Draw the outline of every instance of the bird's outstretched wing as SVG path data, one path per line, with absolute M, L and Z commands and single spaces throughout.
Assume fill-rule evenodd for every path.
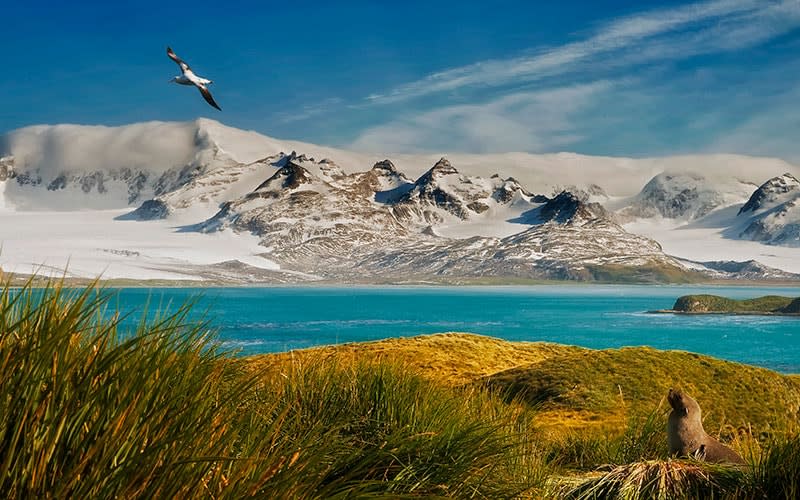
M 172 49 L 168 45 L 167 50 L 167 54 L 172 60 L 178 64 L 183 72 L 190 70 L 189 65 L 177 56 Z
M 197 87 L 200 92 L 208 104 L 217 109 L 221 111 L 221 108 L 217 104 L 209 91 L 206 87 L 197 85 Z

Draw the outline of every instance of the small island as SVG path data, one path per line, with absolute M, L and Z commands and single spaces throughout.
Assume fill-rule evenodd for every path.
M 655 313 L 690 314 L 725 314 L 748 315 L 775 315 L 800 316 L 800 298 L 795 298 L 772 295 L 749 299 L 739 300 L 708 294 L 699 294 L 681 296 L 676 301 L 672 309 L 651 311 Z

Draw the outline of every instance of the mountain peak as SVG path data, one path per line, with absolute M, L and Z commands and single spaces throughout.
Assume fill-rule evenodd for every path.
M 393 163 L 388 159 L 384 159 L 384 160 L 377 162 L 373 165 L 372 170 L 381 175 L 391 174 L 395 174 L 399 173 L 397 169 Z
M 438 175 L 446 175 L 457 174 L 458 172 L 445 157 L 442 157 L 429 171 Z
M 784 173 L 783 175 L 777 176 L 769 180 L 760 186 L 752 195 L 739 211 L 738 214 L 757 211 L 769 204 L 776 201 L 787 193 L 800 189 L 800 181 L 789 173 Z
M 402 172 L 401 173 L 389 159 L 386 159 L 379 162 L 375 163 L 368 173 L 372 179 L 379 179 L 380 189 L 393 189 L 402 184 L 413 184 Z
M 417 179 L 416 184 L 419 185 L 425 185 L 434 183 L 439 178 L 450 175 L 458 175 L 458 172 L 444 156 L 430 169 Z
M 255 189 L 255 192 L 271 190 L 276 190 L 295 189 L 304 184 L 310 184 L 315 180 L 313 175 L 306 169 L 294 160 L 290 160 L 274 174 Z
M 562 224 L 575 222 L 581 220 L 589 220 L 601 218 L 607 218 L 608 214 L 602 206 L 597 203 L 587 203 L 582 200 L 580 196 L 568 191 L 563 191 L 555 197 L 546 202 L 539 211 L 540 219 L 547 222 L 552 221 Z

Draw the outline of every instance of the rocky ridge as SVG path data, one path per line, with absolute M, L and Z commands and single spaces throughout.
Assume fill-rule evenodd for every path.
M 440 278 L 514 278 L 591 280 L 600 278 L 603 269 L 644 268 L 643 279 L 659 279 L 665 273 L 685 272 L 677 261 L 665 255 L 656 241 L 626 232 L 600 204 L 583 201 L 581 195 L 563 191 L 551 198 L 530 193 L 513 178 L 464 176 L 444 157 L 413 182 L 388 160 L 377 162 L 366 172 L 345 173 L 329 160 L 318 161 L 293 152 L 227 170 L 227 186 L 245 182 L 241 178 L 249 175 L 253 189 L 221 204 L 217 213 L 193 229 L 208 232 L 229 229 L 257 234 L 270 259 L 279 263 L 281 268 L 338 280 L 384 280 Z M 209 181 L 220 173 L 212 170 L 142 206 L 133 213 L 162 215 L 182 209 L 186 201 L 219 192 L 220 182 Z M 469 236 L 450 238 L 438 235 L 437 228 L 443 224 L 489 221 L 498 214 L 515 214 L 516 232 L 504 237 Z M 257 183 L 255 171 L 268 178 Z

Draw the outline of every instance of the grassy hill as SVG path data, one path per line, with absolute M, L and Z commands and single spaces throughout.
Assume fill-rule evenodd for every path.
M 800 378 L 782 375 L 769 370 L 680 351 L 662 351 L 645 347 L 599 350 L 541 342 L 510 342 L 474 334 L 449 333 L 443 334 L 331 346 L 248 358 L 252 369 L 271 370 L 293 364 L 316 363 L 322 360 L 333 360 L 345 364 L 361 361 L 398 363 L 428 379 L 448 386 L 472 384 L 489 387 L 509 399 L 519 399 L 537 408 L 537 421 L 542 425 L 562 429 L 622 430 L 629 418 L 648 414 L 657 410 L 670 388 L 683 388 L 701 403 L 709 432 L 749 427 L 759 433 L 788 430 L 800 422 Z
M 514 368 L 488 376 L 484 380 L 489 386 L 541 406 L 541 412 L 563 415 L 566 421 L 574 413 L 581 414 L 591 422 L 602 422 L 612 427 L 632 416 L 641 416 L 661 408 L 667 412 L 670 408 L 664 401 L 669 388 L 680 388 L 694 396 L 703 410 L 705 425 L 709 433 L 717 433 L 724 427 L 739 429 L 751 428 L 757 432 L 786 431 L 800 422 L 800 383 L 795 379 L 764 369 L 681 351 L 662 351 L 645 347 L 567 352 L 530 365 Z
M 322 360 L 333 360 L 345 364 L 367 361 L 374 362 L 386 362 L 400 364 L 433 381 L 450 386 L 468 384 L 492 374 L 519 366 L 535 363 L 568 352 L 580 352 L 582 348 L 542 342 L 509 342 L 481 335 L 458 333 L 445 333 L 405 338 L 398 338 L 362 343 L 351 343 L 249 357 L 247 362 L 253 370 L 271 370 L 294 363 L 318 362 Z

